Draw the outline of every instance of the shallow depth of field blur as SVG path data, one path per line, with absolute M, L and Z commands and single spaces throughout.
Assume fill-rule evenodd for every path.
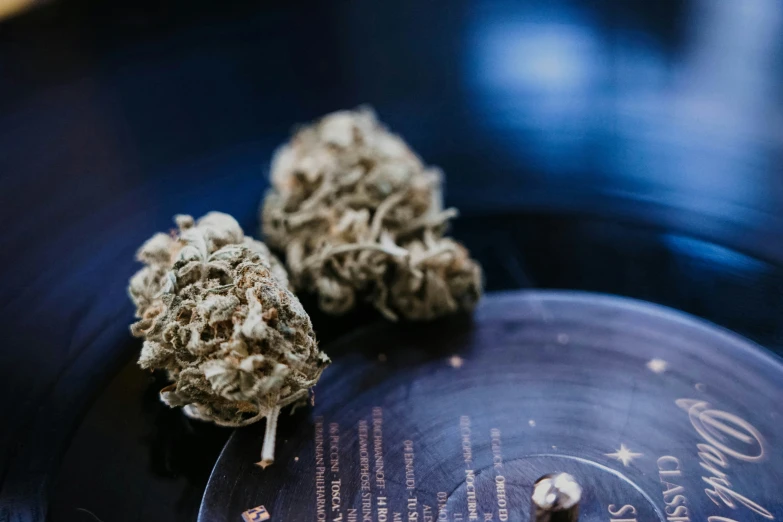
M 258 210 L 272 153 L 296 125 L 335 110 L 368 104 L 429 163 L 444 169 L 446 204 L 461 210 L 452 231 L 484 266 L 487 289 L 562 288 L 613 293 L 664 304 L 713 321 L 780 352 L 783 344 L 783 2 L 776 0 L 497 1 L 493 0 L 312 2 L 0 0 L 0 245 L 3 396 L 15 397 L 0 418 L 0 481 L 82 466 L 95 476 L 93 487 L 108 487 L 84 459 L 97 454 L 89 443 L 69 446 L 71 437 L 96 397 L 137 354 L 140 345 L 127 334 L 133 308 L 125 293 L 128 278 L 138 267 L 134 250 L 154 232 L 170 229 L 174 213 L 200 215 L 214 209 L 233 214 L 248 234 L 258 234 Z M 200 498 L 199 484 L 221 446 L 217 443 L 161 457 L 165 486 L 158 505 L 189 495 Z M 80 490 L 61 477 L 14 495 L 73 500 Z M 325 321 L 316 334 L 325 343 L 353 326 Z M 147 461 L 129 452 L 126 473 Z M 142 444 L 131 429 L 122 436 Z M 104 490 L 107 505 L 118 501 Z

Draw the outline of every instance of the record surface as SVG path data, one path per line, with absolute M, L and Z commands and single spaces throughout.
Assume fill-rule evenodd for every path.
M 741 337 L 668 309 L 621 298 L 567 292 L 520 292 L 487 297 L 470 320 L 456 320 L 425 326 L 378 325 L 324 348 L 337 360 L 316 388 L 314 407 L 281 420 L 275 465 L 263 470 L 253 464 L 259 460 L 263 423 L 234 433 L 212 473 L 201 507 L 200 521 L 239 520 L 243 512 L 262 505 L 274 521 L 503 521 L 528 520 L 532 483 L 549 472 L 570 472 L 583 487 L 580 521 L 708 521 L 713 522 L 779 520 L 783 515 L 779 484 L 783 481 L 782 407 L 783 367 L 778 359 Z

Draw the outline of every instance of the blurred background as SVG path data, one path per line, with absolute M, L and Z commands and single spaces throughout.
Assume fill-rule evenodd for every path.
M 190 421 L 156 402 L 160 383 L 134 366 L 140 343 L 128 334 L 133 311 L 125 291 L 137 247 L 154 232 L 171 228 L 173 214 L 219 210 L 233 214 L 248 233 L 258 234 L 258 210 L 273 149 L 288 138 L 293 126 L 335 110 L 368 104 L 426 160 L 446 171 L 446 202 L 462 211 L 452 230 L 484 265 L 487 289 L 564 288 L 614 293 L 663 304 L 706 318 L 780 353 L 783 309 L 783 3 L 778 0 L 498 1 L 424 0 L 305 2 L 0 0 L 0 311 L 0 520 L 193 521 L 207 477 L 229 432 Z M 375 318 L 367 314 L 330 322 L 315 314 L 314 323 L 322 344 Z

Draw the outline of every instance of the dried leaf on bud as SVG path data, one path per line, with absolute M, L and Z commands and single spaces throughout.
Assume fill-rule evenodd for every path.
M 462 245 L 444 236 L 448 221 L 457 214 L 454 209 L 442 209 L 442 177 L 438 170 L 426 167 L 401 138 L 384 128 L 369 109 L 332 113 L 311 125 L 300 128 L 288 143 L 279 148 L 271 162 L 271 186 L 262 205 L 262 220 L 265 239 L 272 247 L 283 251 L 294 288 L 318 294 L 320 307 L 328 313 L 341 314 L 351 309 L 361 300 L 369 301 L 392 321 L 400 316 L 413 320 L 425 320 L 474 307 L 482 292 L 482 271 Z

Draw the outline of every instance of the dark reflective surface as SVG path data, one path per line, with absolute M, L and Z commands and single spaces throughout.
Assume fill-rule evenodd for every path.
M 247 3 L 231 2 L 109 2 L 63 0 L 0 23 L 0 208 L 4 228 L 0 238 L 2 348 L 0 352 L 0 496 L 4 518 L 42 520 L 48 511 L 52 520 L 91 520 L 86 508 L 103 520 L 191 520 L 192 507 L 225 433 L 193 426 L 160 412 L 143 374 L 130 365 L 140 345 L 127 334 L 132 310 L 124 291 L 137 246 L 155 231 L 171 227 L 171 215 L 219 210 L 233 213 L 248 232 L 258 230 L 256 211 L 271 150 L 285 139 L 292 125 L 336 109 L 371 103 L 389 126 L 404 136 L 427 162 L 441 166 L 447 175 L 447 202 L 460 208 L 463 216 L 453 228 L 485 265 L 490 290 L 525 286 L 591 289 L 649 299 L 700 315 L 774 348 L 780 344 L 783 195 L 783 5 L 778 0 L 659 2 L 421 2 Z M 202 456 L 174 457 L 169 469 L 153 434 L 174 433 L 162 447 L 205 448 Z M 354 323 L 315 320 L 319 335 L 326 340 L 352 328 Z M 118 415 L 110 400 L 125 401 L 128 416 Z M 112 481 L 105 473 L 112 468 L 122 472 Z

